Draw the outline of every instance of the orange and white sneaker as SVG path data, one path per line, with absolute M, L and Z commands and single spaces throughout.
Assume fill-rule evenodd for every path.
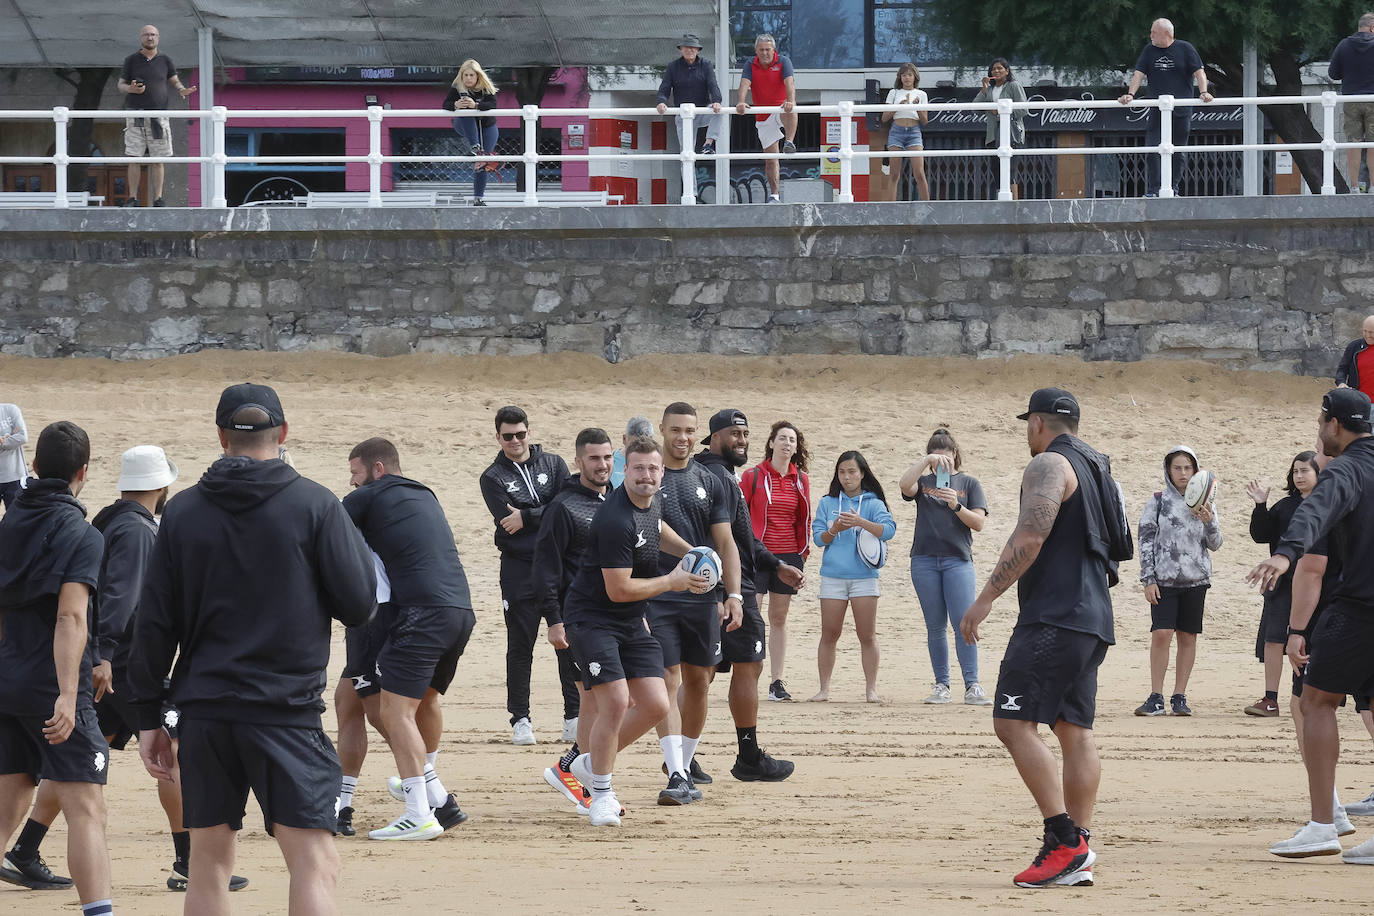
M 1047 830 L 1042 848 L 1031 866 L 1015 876 L 1014 881 L 1017 887 L 1034 888 L 1055 885 L 1058 880 L 1080 871 L 1090 869 L 1096 857 L 1089 847 L 1086 839 L 1080 834 L 1075 845 L 1071 846 L 1060 843 L 1054 835 Z
M 585 805 L 583 787 L 579 780 L 570 772 L 555 764 L 553 767 L 546 768 L 543 772 L 544 779 L 548 785 L 557 790 L 572 803 L 580 807 Z

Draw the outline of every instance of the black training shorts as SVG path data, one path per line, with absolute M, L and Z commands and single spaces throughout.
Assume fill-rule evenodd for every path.
M 377 656 L 376 670 L 384 691 L 414 699 L 423 699 L 427 690 L 432 687 L 441 693 L 446 691 L 453 678 L 458 660 L 466 646 L 475 624 L 475 613 L 469 608 L 397 606 L 391 626 Z
M 1203 617 L 1208 584 L 1189 587 L 1160 586 L 1160 601 L 1151 608 L 1152 625 L 1150 630 L 1170 629 L 1193 634 L 1201 634 L 1203 629 Z
M 377 658 L 395 614 L 394 606 L 389 602 L 380 605 L 370 620 L 361 625 L 347 628 L 345 632 L 346 662 L 341 676 L 352 679 L 355 690 L 360 697 L 376 695 L 381 689 L 377 671 Z
M 1090 729 L 1094 723 L 1098 668 L 1105 657 L 1108 644 L 1095 635 L 1039 623 L 1016 626 L 1007 645 L 999 673 L 993 707 L 993 717 L 1040 722 L 1052 727 L 1061 720 L 1073 725 Z
M 659 642 L 646 630 L 644 618 L 638 616 L 626 618 L 581 613 L 576 621 L 565 621 L 565 631 L 584 686 L 589 690 L 599 685 L 619 680 L 664 676 L 663 654 Z
M 650 600 L 647 617 L 651 632 L 661 646 L 665 666 L 671 668 L 683 663 L 703 667 L 715 667 L 722 659 L 721 628 L 718 606 L 714 600 L 694 602 Z
M 741 627 L 733 631 L 728 631 L 722 624 L 720 636 L 724 663 L 750 663 L 763 661 L 766 657 L 766 632 L 765 623 L 760 611 L 757 598 L 753 593 L 744 595 L 744 605 Z
M 258 800 L 269 834 L 274 824 L 304 829 L 336 830 L 335 800 L 339 790 L 341 770 L 335 749 L 324 731 L 316 727 L 269 725 L 199 718 L 189 714 L 181 718 L 178 757 L 181 778 L 183 821 L 186 829 L 226 825 L 235 830 L 241 830 L 250 788 Z
M 1305 678 L 1306 684 L 1322 691 L 1368 699 L 1374 692 L 1374 618 L 1366 609 L 1336 598 L 1327 606 L 1308 640 L 1310 657 Z
M 796 595 L 798 590 L 779 579 L 775 570 L 764 571 L 760 569 L 756 575 L 755 584 L 760 594 L 771 593 L 785 595 Z M 799 554 L 776 554 L 777 559 L 784 563 L 800 570 L 804 568 L 806 558 Z
M 91 706 L 78 705 L 75 714 L 75 726 L 70 736 L 60 744 L 49 744 L 43 732 L 47 716 L 13 716 L 0 713 L 0 775 L 26 774 L 36 783 L 41 779 L 65 782 L 80 782 L 104 785 L 107 781 L 109 748 L 99 728 L 97 714 Z

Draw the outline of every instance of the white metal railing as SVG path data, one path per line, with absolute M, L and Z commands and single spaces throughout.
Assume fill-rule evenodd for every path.
M 1172 154 L 1180 151 L 1217 152 L 1321 150 L 1323 166 L 1322 195 L 1335 194 L 1335 151 L 1374 147 L 1374 143 L 1337 142 L 1335 126 L 1337 106 L 1349 102 L 1374 102 L 1374 95 L 1343 96 L 1329 90 L 1318 96 L 1264 96 L 1215 99 L 1211 102 L 1167 96 L 1133 102 L 1130 109 L 1160 109 L 1161 142 L 1156 146 L 1012 148 L 1011 125 L 1014 111 L 1101 109 L 1121 108 L 1117 100 L 946 102 L 911 105 L 858 104 L 848 101 L 825 105 L 797 105 L 792 111 L 840 118 L 838 203 L 853 202 L 854 161 L 875 158 L 996 157 L 999 167 L 998 200 L 1012 200 L 1012 159 L 1018 156 L 1148 154 L 1160 156 L 1160 197 L 1173 197 Z M 230 163 L 277 164 L 367 164 L 369 207 L 381 207 L 382 165 L 396 163 L 477 163 L 493 158 L 488 155 L 450 156 L 399 156 L 382 154 L 382 125 L 387 118 L 520 117 L 523 127 L 524 203 L 537 206 L 537 167 L 543 162 L 636 161 L 680 161 L 683 205 L 697 202 L 696 164 L 701 161 L 815 159 L 817 152 L 777 153 L 758 152 L 698 154 L 691 142 L 680 152 L 595 153 L 539 154 L 535 146 L 540 117 L 610 117 L 655 118 L 682 115 L 684 138 L 695 137 L 696 118 L 714 116 L 691 103 L 658 114 L 656 108 L 540 108 L 530 104 L 518 109 L 473 110 L 393 109 L 371 106 L 365 109 L 233 110 L 219 105 L 207 110 L 139 111 L 137 116 L 211 121 L 211 150 L 198 156 L 143 157 L 70 155 L 67 130 L 72 119 L 122 120 L 131 116 L 129 110 L 73 110 L 66 108 L 0 111 L 0 120 L 51 120 L 55 128 L 53 156 L 0 156 L 0 163 L 53 165 L 56 169 L 53 208 L 68 208 L 66 167 L 73 163 L 103 164 L 208 163 L 211 186 L 200 191 L 209 208 L 225 208 L 225 170 Z M 1173 144 L 1171 111 L 1182 106 L 1314 105 L 1321 105 L 1320 142 L 1243 143 L 1187 147 Z M 927 149 L 920 151 L 857 150 L 853 148 L 854 119 L 875 112 L 898 110 L 996 112 L 1001 143 L 993 149 Z M 227 156 L 224 129 L 231 118 L 292 121 L 316 119 L 367 118 L 369 152 L 365 155 L 319 156 Z M 782 112 L 780 107 L 752 107 L 750 114 Z

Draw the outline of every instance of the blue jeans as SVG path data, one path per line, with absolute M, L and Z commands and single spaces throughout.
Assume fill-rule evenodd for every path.
M 468 143 L 483 153 L 494 153 L 498 135 L 498 128 L 494 125 L 489 127 L 479 128 L 477 118 L 454 118 L 453 122 L 455 131 L 467 139 Z M 474 197 L 481 199 L 484 195 L 488 174 L 482 163 L 477 163 L 472 165 L 474 170 Z
M 949 686 L 950 680 L 947 628 L 952 625 L 956 635 L 956 652 L 966 688 L 978 681 L 978 658 L 976 645 L 967 643 L 958 632 L 964 614 L 975 598 L 975 576 L 972 562 L 957 557 L 915 556 L 911 558 L 911 576 L 926 622 L 929 652 L 935 682 Z

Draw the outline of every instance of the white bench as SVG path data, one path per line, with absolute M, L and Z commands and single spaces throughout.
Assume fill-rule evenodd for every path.
M 619 196 L 613 196 L 604 191 L 565 190 L 557 186 L 542 186 L 537 189 L 538 207 L 575 206 L 602 206 L 614 202 L 618 204 L 624 199 Z M 430 190 L 436 193 L 439 206 L 460 207 L 470 206 L 472 201 L 472 183 L 468 181 L 450 182 L 397 183 L 397 190 Z M 499 206 L 525 206 L 524 192 L 493 180 L 488 183 L 484 197 L 486 204 Z
M 309 192 L 305 197 L 305 207 L 310 208 L 366 208 L 370 206 L 370 193 L 365 191 L 353 192 Z M 380 192 L 381 206 L 385 208 L 435 208 L 438 204 L 436 190 L 405 189 Z
M 0 192 L 0 209 L 54 208 L 57 199 L 56 192 L 51 191 L 41 192 L 12 192 Z M 82 208 L 103 203 L 104 197 L 93 197 L 88 191 L 68 192 L 67 196 L 68 206 L 72 208 Z

